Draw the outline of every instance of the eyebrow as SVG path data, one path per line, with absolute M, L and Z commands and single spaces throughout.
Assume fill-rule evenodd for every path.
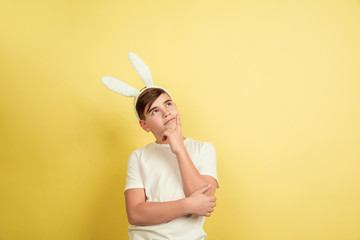
M 156 106 L 152 108 L 151 108 L 146 112 L 149 113 L 156 109 L 157 108 L 159 107 Z M 169 102 L 173 102 L 172 101 L 171 99 L 167 99 L 166 102 L 165 100 L 163 104 L 165 104 Z

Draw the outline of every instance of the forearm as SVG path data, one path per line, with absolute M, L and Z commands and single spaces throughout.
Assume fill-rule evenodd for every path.
M 191 210 L 190 210 L 187 198 L 178 200 L 166 202 L 143 202 L 136 205 L 128 209 L 127 210 L 129 223 L 133 225 L 154 225 L 164 223 L 183 216 L 190 214 Z
M 184 191 L 186 196 L 190 196 L 193 192 L 197 190 L 201 187 L 205 185 L 210 184 L 209 183 L 205 177 L 201 175 L 200 174 L 194 165 L 190 157 L 185 149 L 182 151 L 176 154 L 181 175 L 183 184 Z

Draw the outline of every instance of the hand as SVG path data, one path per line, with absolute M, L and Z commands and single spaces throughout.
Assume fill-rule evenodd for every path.
M 205 216 L 210 217 L 212 212 L 215 210 L 213 209 L 216 205 L 216 200 L 215 196 L 207 196 L 204 194 L 207 190 L 211 188 L 210 184 L 202 187 L 196 191 L 191 194 L 188 198 L 190 206 L 190 213 L 199 216 Z
M 162 137 L 163 141 L 169 140 L 170 147 L 173 153 L 176 154 L 180 153 L 180 152 L 185 150 L 184 139 L 181 129 L 180 117 L 179 113 L 175 118 L 175 128 L 169 128 L 164 131 L 162 135 Z M 169 125 L 169 127 L 173 126 L 174 125 Z

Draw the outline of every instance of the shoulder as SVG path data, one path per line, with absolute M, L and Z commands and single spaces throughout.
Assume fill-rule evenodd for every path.
M 131 153 L 129 158 L 140 158 L 143 153 L 153 148 L 154 143 L 150 143 L 145 146 L 140 148 L 139 148 L 135 150 Z
M 206 149 L 210 149 L 215 150 L 214 145 L 210 142 L 201 141 L 189 138 L 186 138 L 185 140 L 185 144 L 187 148 L 191 148 L 194 149 L 194 148 L 201 151 Z
M 208 145 L 214 145 L 211 142 L 203 141 L 196 140 L 191 138 L 186 138 L 185 140 L 185 144 L 186 143 L 193 145 L 205 146 Z

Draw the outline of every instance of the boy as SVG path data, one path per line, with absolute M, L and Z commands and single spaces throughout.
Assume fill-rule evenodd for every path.
M 135 110 L 141 127 L 147 132 L 152 132 L 156 140 L 142 148 L 135 150 L 128 159 L 125 190 L 126 209 L 130 225 L 128 229 L 130 240 L 168 239 L 177 240 L 197 240 L 206 238 L 206 234 L 202 228 L 206 215 L 208 218 L 216 205 L 214 194 L 218 184 L 216 172 L 216 153 L 212 144 L 198 141 L 184 137 L 181 130 L 180 115 L 177 108 L 170 95 L 165 89 L 153 85 L 150 72 L 145 64 L 136 55 L 129 53 L 130 60 L 147 87 L 140 92 L 122 82 L 120 83 L 111 77 L 102 78 L 104 84 L 111 89 L 125 96 L 135 96 Z
M 156 140 L 145 147 L 134 151 L 129 158 L 125 190 L 126 206 L 129 222 L 129 233 L 130 239 L 182 239 L 186 240 L 205 239 L 206 236 L 202 229 L 204 220 L 203 216 L 209 216 L 215 206 L 215 200 L 214 193 L 217 186 L 216 173 L 215 151 L 212 145 L 208 143 L 203 143 L 183 137 L 181 129 L 180 116 L 177 107 L 164 90 L 156 88 L 151 88 L 143 92 L 138 99 L 136 109 L 140 119 L 139 123 L 145 131 L 152 132 Z M 197 169 L 194 163 L 201 168 Z

